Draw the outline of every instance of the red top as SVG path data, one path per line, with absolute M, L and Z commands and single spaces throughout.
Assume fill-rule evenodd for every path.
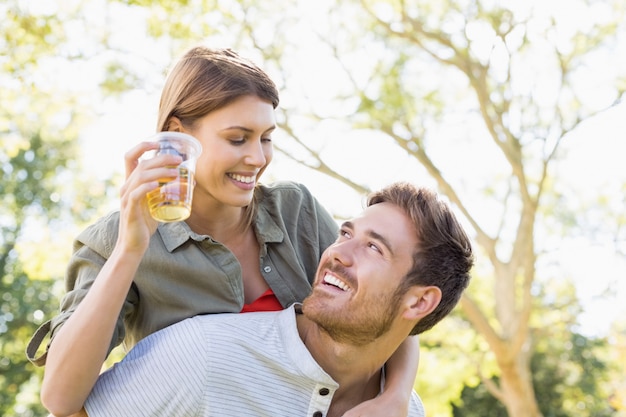
M 254 312 L 257 311 L 279 311 L 284 309 L 271 289 L 269 289 L 250 304 L 244 304 L 243 308 L 240 313 Z

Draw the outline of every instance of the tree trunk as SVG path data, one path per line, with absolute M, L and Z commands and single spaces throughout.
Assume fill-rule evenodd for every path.
M 529 362 L 530 355 L 528 351 L 524 351 L 517 356 L 512 358 L 506 362 L 498 361 L 501 370 L 500 381 L 503 402 L 507 410 L 509 417 L 543 417 L 536 401 L 531 375 L 529 372 L 530 367 Z

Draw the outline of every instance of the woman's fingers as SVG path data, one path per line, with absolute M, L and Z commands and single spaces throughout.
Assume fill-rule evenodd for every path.
M 178 174 L 178 166 L 182 161 L 181 156 L 168 154 L 155 156 L 148 159 L 141 157 L 147 152 L 158 148 L 158 142 L 142 142 L 131 149 L 125 154 L 126 174 L 126 180 L 120 190 L 120 239 L 125 242 L 126 247 L 143 248 L 156 228 L 157 222 L 151 218 L 148 207 L 147 194 L 159 187 L 162 183 L 175 178 Z
M 158 142 L 143 141 L 132 148 L 126 152 L 124 156 L 125 162 L 125 171 L 126 177 L 127 179 L 139 164 L 140 158 L 147 152 L 158 149 L 159 145 Z
M 177 176 L 176 168 L 182 161 L 181 156 L 168 154 L 154 156 L 148 159 L 141 158 L 145 153 L 158 148 L 158 142 L 142 142 L 128 151 L 125 155 L 126 175 L 126 180 L 120 191 L 122 197 L 128 192 L 137 188 L 143 184 L 150 182 L 168 180 Z M 150 190 L 156 188 L 156 186 L 152 186 Z
M 147 194 L 156 189 L 165 181 L 176 178 L 178 174 L 178 168 L 172 168 L 170 165 L 148 169 L 139 168 L 130 176 L 120 190 L 120 210 L 123 216 L 130 222 L 146 219 L 151 223 L 149 214 Z

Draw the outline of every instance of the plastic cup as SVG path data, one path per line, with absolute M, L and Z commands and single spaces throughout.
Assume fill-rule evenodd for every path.
M 148 204 L 151 216 L 159 222 L 172 222 L 186 220 L 191 213 L 193 190 L 195 183 L 194 177 L 195 173 L 196 161 L 202 150 L 200 142 L 192 136 L 181 132 L 160 132 L 150 139 L 159 142 L 159 148 L 154 155 L 173 154 L 182 156 L 182 162 L 177 166 L 178 174 L 176 178 L 159 180 L 159 188 L 147 193 Z

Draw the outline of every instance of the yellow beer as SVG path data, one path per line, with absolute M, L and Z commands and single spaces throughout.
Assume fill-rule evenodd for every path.
M 164 222 L 171 222 L 184 220 L 188 218 L 191 212 L 191 208 L 194 179 L 194 174 L 185 167 L 179 165 L 178 170 L 179 172 L 178 177 L 168 181 L 159 182 L 159 187 L 147 194 L 149 208 L 152 216 L 159 221 Z

